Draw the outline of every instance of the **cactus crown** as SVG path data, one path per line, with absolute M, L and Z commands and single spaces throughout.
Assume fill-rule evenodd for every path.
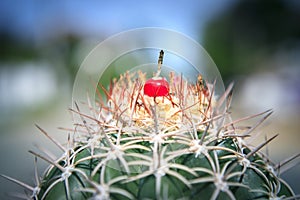
M 75 109 L 70 109 L 80 120 L 74 124 L 74 129 L 70 130 L 68 143 L 65 147 L 48 135 L 42 128 L 36 126 L 64 152 L 56 160 L 46 154 L 41 154 L 30 151 L 34 156 L 46 161 L 50 164 L 41 179 L 36 175 L 36 186 L 32 187 L 9 177 L 2 175 L 32 191 L 28 198 L 35 199 L 162 199 L 291 199 L 296 197 L 291 189 L 279 176 L 278 171 L 281 165 L 275 165 L 264 155 L 259 151 L 278 135 L 272 137 L 256 147 L 249 146 L 244 138 L 250 137 L 255 128 L 265 120 L 272 112 L 268 111 L 236 121 L 230 121 L 228 109 L 231 95 L 232 83 L 221 97 L 217 98 L 214 92 L 214 83 L 207 83 L 199 73 L 197 82 L 192 83 L 172 71 L 167 78 L 160 76 L 163 52 L 160 52 L 158 71 L 153 78 L 146 80 L 146 74 L 140 71 L 136 72 L 127 72 L 111 83 L 108 89 L 99 84 L 97 107 L 92 107 L 88 98 L 86 105 L 90 108 L 91 113 L 82 113 L 79 106 L 75 103 Z M 237 127 L 236 123 L 250 118 L 263 116 L 254 127 Z M 105 92 L 105 99 L 101 96 L 99 90 Z M 226 103 L 226 110 L 221 108 Z

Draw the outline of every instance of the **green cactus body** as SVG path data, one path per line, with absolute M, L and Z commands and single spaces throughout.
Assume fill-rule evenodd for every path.
M 278 177 L 276 166 L 260 153 L 260 149 L 270 142 L 275 136 L 255 148 L 248 146 L 244 138 L 249 137 L 254 128 L 243 128 L 235 127 L 235 122 L 227 122 L 227 108 L 222 107 L 225 103 L 226 96 L 231 92 L 231 86 L 225 93 L 223 97 L 217 99 L 214 94 L 214 85 L 204 81 L 200 74 L 197 83 L 191 83 L 172 72 L 167 78 L 169 86 L 164 87 L 169 90 L 169 95 L 148 96 L 144 94 L 143 88 L 147 76 L 141 72 L 128 72 L 112 83 L 109 90 L 99 87 L 106 94 L 106 100 L 102 100 L 100 92 L 97 107 L 93 108 L 87 104 L 92 113 L 82 113 L 76 103 L 76 109 L 71 109 L 80 121 L 75 123 L 74 130 L 66 147 L 53 140 L 64 152 L 60 158 L 53 160 L 45 156 L 32 152 L 35 156 L 47 161 L 50 165 L 35 188 L 26 187 L 33 192 L 31 199 L 61 200 L 66 199 L 92 199 L 96 200 L 119 199 L 234 199 L 276 199 L 293 198 L 294 194 L 290 187 Z M 270 111 L 259 114 L 264 116 L 262 120 L 269 116 Z M 39 128 L 47 135 L 45 131 Z
M 35 195 L 35 199 L 277 199 L 294 196 L 290 187 L 276 175 L 276 171 L 266 159 L 259 153 L 259 149 L 273 139 L 268 140 L 259 147 L 254 149 L 247 146 L 243 138 L 249 136 L 251 130 L 240 131 L 234 128 L 234 123 L 218 126 L 227 114 L 218 112 L 218 103 L 213 94 L 213 85 L 206 83 L 205 87 L 200 83 L 191 84 L 172 73 L 169 78 L 170 86 L 170 95 L 166 96 L 149 97 L 143 94 L 143 85 L 146 81 L 145 74 L 139 72 L 137 76 L 133 73 L 126 73 L 111 85 L 109 92 L 103 89 L 107 99 L 106 103 L 99 101 L 98 107 L 93 109 L 91 113 L 81 113 L 78 107 L 73 112 L 79 116 L 83 123 L 77 123 L 73 137 L 61 158 L 55 161 L 49 161 L 51 165 L 45 174 L 39 186 L 39 192 Z

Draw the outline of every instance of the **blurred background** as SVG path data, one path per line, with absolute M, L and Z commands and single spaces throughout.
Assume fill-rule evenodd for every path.
M 235 85 L 232 107 L 233 119 L 273 108 L 274 114 L 258 129 L 261 133 L 253 143 L 258 144 L 275 134 L 280 133 L 279 137 L 268 146 L 268 151 L 274 162 L 278 162 L 289 156 L 300 152 L 300 78 L 300 0 L 261 0 L 243 1 L 239 0 L 189 1 L 179 0 L 175 2 L 170 0 L 162 1 L 107 1 L 76 1 L 1 0 L 0 5 L 0 146 L 0 173 L 15 177 L 33 186 L 34 158 L 27 151 L 31 149 L 43 148 L 50 149 L 54 154 L 60 152 L 33 125 L 38 124 L 54 137 L 62 142 L 66 141 L 67 136 L 66 132 L 58 130 L 57 127 L 72 127 L 71 115 L 67 110 L 72 104 L 71 100 L 73 81 L 82 61 L 97 44 L 112 35 L 132 28 L 149 27 L 161 27 L 175 30 L 187 35 L 203 45 L 217 65 L 223 78 L 226 87 L 233 80 Z M 300 167 L 298 164 L 281 175 L 290 184 L 296 193 L 300 194 Z M 21 187 L 0 178 L 0 199 L 10 199 L 7 194 L 24 191 Z M 46 164 L 39 160 L 39 171 L 43 171 Z

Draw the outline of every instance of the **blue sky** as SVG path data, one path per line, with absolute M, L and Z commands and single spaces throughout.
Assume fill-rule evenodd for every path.
M 220 0 L 208 1 L 210 0 L 198 1 L 194 0 L 188 1 L 181 0 L 173 1 L 169 0 L 163 1 L 139 1 L 135 0 L 131 1 L 90 1 L 86 3 L 88 1 L 48 1 L 28 0 L 24 1 L 18 0 L 2 0 L 0 3 L 0 28 L 10 30 L 19 37 L 37 40 L 53 36 L 53 34 L 58 34 L 66 32 L 74 32 L 80 35 L 87 36 L 97 36 L 101 34 L 106 37 L 122 31 L 134 28 L 149 26 L 169 28 L 184 33 L 195 39 L 199 39 L 199 33 L 207 21 L 219 12 L 236 2 L 236 0 Z

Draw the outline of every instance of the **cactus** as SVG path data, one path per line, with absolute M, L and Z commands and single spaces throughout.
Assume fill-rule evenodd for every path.
M 279 176 L 279 170 L 282 164 L 275 165 L 260 150 L 273 140 L 277 135 L 273 136 L 254 148 L 244 139 L 250 137 L 255 128 L 263 122 L 272 112 L 270 110 L 256 115 L 233 121 L 230 120 L 229 107 L 232 88 L 232 83 L 221 98 L 216 98 L 214 91 L 214 83 L 209 83 L 199 74 L 198 79 L 194 84 L 174 72 L 170 72 L 169 77 L 160 76 L 163 52 L 161 52 L 157 71 L 152 78 L 147 79 L 146 74 L 140 71 L 134 72 L 127 72 L 112 82 L 108 89 L 98 84 L 98 98 L 96 107 L 92 107 L 88 98 L 85 105 L 79 105 L 75 102 L 75 107 L 71 111 L 80 118 L 81 122 L 75 123 L 73 129 L 69 130 L 68 143 L 64 146 L 50 136 L 41 127 L 37 126 L 63 153 L 60 157 L 54 159 L 45 153 L 41 154 L 30 151 L 35 157 L 35 165 L 38 158 L 48 162 L 49 166 L 41 178 L 36 174 L 36 186 L 34 187 L 4 175 L 2 176 L 21 185 L 32 193 L 27 196 L 31 199 L 92 199 L 96 200 L 119 199 L 289 199 L 297 199 L 290 187 Z M 255 117 L 262 117 L 253 127 L 238 127 L 237 123 Z M 90 114 L 81 112 L 80 106 L 87 106 L 90 110 Z M 221 109 L 225 102 L 227 108 Z M 105 95 L 104 99 L 101 94 Z

